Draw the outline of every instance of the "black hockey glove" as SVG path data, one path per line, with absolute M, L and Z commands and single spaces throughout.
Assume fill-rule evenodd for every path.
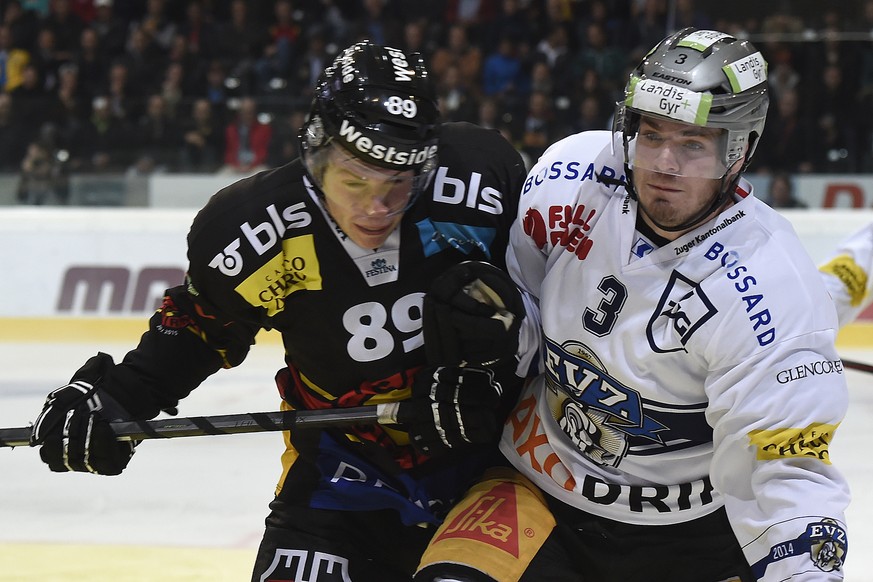
M 467 367 L 436 367 L 422 369 L 417 375 L 413 385 L 411 398 L 398 403 L 396 420 L 405 426 L 414 447 L 427 455 L 437 455 L 446 451 L 475 444 L 495 443 L 500 432 L 496 411 L 502 397 L 502 389 L 491 370 Z
M 468 261 L 452 267 L 437 278 L 424 298 L 423 311 L 423 325 L 426 356 L 430 365 L 451 365 L 492 366 L 514 360 L 518 345 L 519 331 L 525 312 L 521 294 L 514 283 L 505 272 L 485 262 Z
M 106 475 L 119 475 L 127 465 L 134 452 L 135 442 L 117 441 L 108 421 L 127 418 L 127 413 L 99 386 L 106 373 L 113 365 L 112 357 L 102 352 L 87 361 L 76 373 L 69 384 L 55 390 L 48 395 L 41 413 L 34 423 L 31 439 L 32 446 L 40 446 L 40 458 L 55 472 L 77 471 Z

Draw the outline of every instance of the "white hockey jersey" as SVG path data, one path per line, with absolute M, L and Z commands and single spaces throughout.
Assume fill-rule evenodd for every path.
M 847 409 L 847 385 L 834 344 L 838 320 L 822 280 L 789 223 L 752 195 L 750 185 L 742 180 L 735 194 L 736 203 L 711 220 L 660 249 L 636 230 L 636 204 L 617 181 L 624 176 L 620 135 L 613 149 L 609 132 L 587 132 L 564 139 L 550 148 L 528 174 L 506 261 L 516 282 L 539 301 L 543 328 L 543 373 L 528 387 L 506 425 L 500 447 L 511 463 L 549 494 L 584 511 L 625 523 L 661 525 L 696 519 L 723 506 L 754 573 L 762 580 L 841 580 L 847 545 L 844 511 L 850 499 L 847 483 L 829 461 L 828 446 Z
M 827 262 L 820 266 L 826 286 L 834 300 L 836 305 L 841 327 L 853 322 L 862 311 L 873 302 L 873 229 L 873 222 L 847 236 L 839 245 Z

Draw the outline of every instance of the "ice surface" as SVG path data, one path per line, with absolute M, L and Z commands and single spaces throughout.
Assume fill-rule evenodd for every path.
M 118 477 L 50 473 L 40 461 L 36 449 L 0 449 L 0 550 L 3 543 L 128 544 L 133 555 L 137 546 L 252 549 L 256 548 L 262 532 L 262 524 L 280 472 L 279 456 L 283 448 L 280 432 L 146 441 L 140 446 L 129 468 Z M 873 458 L 868 447 L 873 439 L 873 374 L 848 370 L 852 406 L 831 447 L 831 459 L 847 475 L 855 497 L 848 513 L 850 548 L 846 579 L 856 582 L 873 581 Z M 130 345 L 91 345 L 83 343 L 0 343 L 0 426 L 26 426 L 36 416 L 49 389 L 65 384 L 74 370 L 99 349 L 120 359 Z M 279 400 L 272 378 L 282 363 L 281 347 L 276 342 L 256 345 L 246 362 L 238 368 L 217 373 L 181 403 L 180 414 L 187 416 L 277 410 Z M 873 363 L 873 350 L 841 350 L 844 358 Z M 33 580 L 46 579 L 33 572 Z M 0 580 L 11 580 L 4 577 L 0 563 Z

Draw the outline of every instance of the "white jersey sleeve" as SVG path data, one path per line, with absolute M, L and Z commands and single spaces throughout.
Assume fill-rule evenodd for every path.
M 855 320 L 861 312 L 873 302 L 873 240 L 873 222 L 854 232 L 843 240 L 829 259 L 819 267 L 826 287 L 836 306 L 841 328 Z
M 548 150 L 530 172 L 522 192 L 519 215 L 512 227 L 506 265 L 517 283 L 539 301 L 543 335 L 543 374 L 526 388 L 504 431 L 500 448 L 510 462 L 548 494 L 581 510 L 613 520 L 644 525 L 664 525 L 694 520 L 723 507 L 748 560 L 759 580 L 840 580 L 847 549 L 845 510 L 850 498 L 845 480 L 829 461 L 828 446 L 848 406 L 848 390 L 835 343 L 838 319 L 819 274 L 787 220 L 755 198 L 747 181 L 739 184 L 734 205 L 696 229 L 658 249 L 636 230 L 637 206 L 620 183 L 623 165 L 621 147 L 604 131 L 567 137 Z

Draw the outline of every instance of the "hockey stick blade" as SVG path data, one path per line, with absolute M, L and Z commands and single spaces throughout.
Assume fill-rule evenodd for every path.
M 247 433 L 289 430 L 293 428 L 317 428 L 366 424 L 395 424 L 394 416 L 396 407 L 391 404 L 381 404 L 374 406 L 367 406 L 313 410 L 299 410 L 160 419 L 148 421 L 122 421 L 109 423 L 120 441 Z M 0 428 L 0 447 L 30 446 L 31 427 Z

